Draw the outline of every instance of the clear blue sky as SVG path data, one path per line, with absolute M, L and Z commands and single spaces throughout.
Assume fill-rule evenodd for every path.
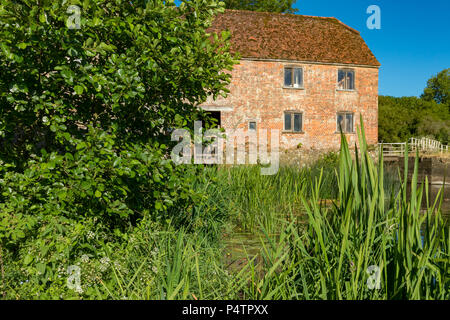
M 450 0 L 307 0 L 297 0 L 295 7 L 299 9 L 299 14 L 329 17 L 334 17 L 359 31 L 374 54 L 381 63 L 379 89 L 380 95 L 404 96 L 418 96 L 422 93 L 428 79 L 442 70 L 450 67 Z M 367 20 L 370 15 L 365 12 L 370 5 L 378 5 L 381 10 L 381 30 L 369 30 L 366 25 Z

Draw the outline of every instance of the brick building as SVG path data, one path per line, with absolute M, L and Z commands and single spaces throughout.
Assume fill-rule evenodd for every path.
M 351 143 L 357 140 L 356 129 L 359 124 L 361 114 L 364 121 L 368 143 L 373 144 L 377 143 L 378 133 L 378 73 L 380 64 L 370 50 L 358 32 L 334 18 L 314 17 L 310 16 L 231 10 L 227 10 L 215 19 L 209 32 L 231 31 L 231 51 L 240 53 L 241 59 L 232 72 L 232 80 L 229 86 L 230 93 L 227 98 L 211 99 L 201 106 L 220 121 L 220 126 L 224 128 L 242 128 L 246 130 L 271 129 L 280 129 L 280 148 L 295 148 L 301 143 L 303 147 L 318 149 L 336 149 L 340 146 L 339 122 Z

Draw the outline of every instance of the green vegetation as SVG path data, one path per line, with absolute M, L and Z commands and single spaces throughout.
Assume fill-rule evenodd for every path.
M 439 201 L 426 204 L 426 214 L 421 213 L 421 199 L 425 187 L 418 186 L 416 165 L 409 198 L 406 178 L 386 182 L 382 159 L 375 166 L 368 155 L 363 132 L 360 133 L 360 155 L 353 160 L 344 138 L 340 154 L 330 153 L 308 168 L 283 167 L 275 176 L 260 176 L 258 167 L 231 167 L 175 166 L 169 159 L 170 144 L 168 132 L 173 127 L 192 127 L 192 120 L 204 116 L 195 111 L 207 96 L 225 94 L 230 75 L 221 71 L 230 69 L 235 61 L 228 52 L 227 34 L 212 40 L 205 32 L 215 14 L 223 9 L 213 0 L 191 0 L 176 9 L 171 1 L 88 0 L 78 4 L 82 15 L 80 29 L 66 28 L 68 3 L 4 0 L 0 6 L 0 146 L 0 296 L 4 299 L 418 299 L 450 299 L 449 255 L 450 239 L 448 226 L 443 223 Z M 226 236 L 237 229 L 250 232 L 260 239 L 258 252 L 245 254 L 246 260 L 239 268 L 230 268 Z M 372 265 L 380 269 L 380 289 L 371 289 L 373 276 L 366 272 Z
M 426 136 L 438 140 L 444 144 L 450 143 L 450 103 L 449 99 L 450 91 L 450 69 L 446 69 L 430 79 L 421 98 L 413 97 L 403 97 L 399 98 L 384 96 L 379 96 L 379 141 L 388 142 L 404 142 L 408 140 L 412 137 L 417 137 Z
M 143 221 L 150 220 L 163 225 L 182 227 L 194 212 L 194 205 L 202 202 L 202 196 L 190 187 L 200 168 L 192 166 L 176 166 L 167 158 L 172 146 L 169 130 L 175 127 L 192 127 L 193 120 L 200 116 L 197 106 L 209 97 L 225 94 L 230 75 L 223 70 L 230 70 L 235 61 L 228 51 L 228 33 L 213 37 L 205 33 L 216 13 L 224 9 L 214 0 L 187 1 L 177 8 L 172 1 L 148 1 L 94 0 L 66 2 L 26 0 L 22 1 L 4 0 L 0 5 L 0 231 L 1 292 L 10 298 L 19 297 L 66 298 L 72 294 L 66 286 L 65 273 L 68 267 L 79 262 L 81 256 L 101 260 L 106 254 L 103 244 L 126 242 L 129 232 Z M 20 291 L 20 282 L 28 283 L 30 290 Z M 80 19 L 77 27 L 77 13 Z
M 36 279 L 42 279 L 39 275 L 21 274 L 10 251 L 4 255 L 6 278 L 3 278 L 7 298 L 150 299 L 450 299 L 450 227 L 443 222 L 440 205 L 441 196 L 431 203 L 427 197 L 427 183 L 420 184 L 417 178 L 418 161 L 417 157 L 410 188 L 407 179 L 408 159 L 405 158 L 405 176 L 397 178 L 396 183 L 386 182 L 384 178 L 392 178 L 392 172 L 385 173 L 381 159 L 377 167 L 368 154 L 362 131 L 360 157 L 353 159 L 344 138 L 338 160 L 333 153 L 318 161 L 325 169 L 311 168 L 299 169 L 284 167 L 276 176 L 261 176 L 257 167 L 206 167 L 192 185 L 198 193 L 208 192 L 201 201 L 197 202 L 182 228 L 145 218 L 125 233 L 113 238 L 101 230 L 88 231 L 82 248 L 71 262 L 81 268 L 81 289 L 77 292 L 66 287 L 65 263 L 47 265 L 45 276 L 51 271 L 59 275 L 59 281 L 49 280 L 50 284 L 37 286 Z M 245 254 L 245 263 L 238 268 L 229 268 L 225 254 L 230 251 L 222 234 L 232 232 L 236 228 L 250 231 L 260 239 L 258 252 Z M 30 252 L 29 263 L 45 263 L 45 256 L 38 246 L 41 242 L 37 242 L 35 251 Z M 57 243 L 66 250 L 73 240 L 63 238 Z M 88 230 L 91 225 L 88 221 L 82 231 Z M 375 288 L 377 284 L 379 274 L 379 289 Z
M 421 98 L 427 101 L 434 101 L 441 104 L 448 106 L 450 110 L 450 68 L 442 71 L 435 76 L 428 80 L 427 85 Z
M 292 216 L 301 217 L 302 213 L 301 193 L 310 196 L 312 191 L 305 188 L 305 182 L 311 180 L 320 175 L 323 170 L 323 187 L 321 193 L 322 199 L 334 199 L 337 195 L 336 191 L 337 185 L 335 173 L 337 162 L 337 153 L 330 153 L 323 156 L 309 168 L 303 169 L 296 167 L 281 167 L 277 175 L 262 177 L 258 166 L 227 167 L 221 168 L 215 172 L 208 170 L 208 174 L 217 175 L 217 182 L 208 187 L 208 193 L 213 203 L 217 203 L 226 208 L 226 215 L 233 219 L 233 223 L 242 229 L 250 231 L 258 231 L 262 225 L 267 232 L 271 234 L 279 232 L 279 219 L 286 220 Z
M 298 11 L 298 9 L 292 7 L 298 0 L 223 0 L 226 9 L 248 10 L 255 11 L 267 12 L 288 13 L 294 13 Z

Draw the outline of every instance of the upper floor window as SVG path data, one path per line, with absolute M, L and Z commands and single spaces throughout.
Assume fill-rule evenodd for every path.
M 256 121 L 249 121 L 248 124 L 248 129 L 251 131 L 256 131 L 257 127 Z
M 303 70 L 302 68 L 292 67 L 285 67 L 284 72 L 284 86 L 286 87 L 299 88 L 303 88 Z
M 342 69 L 338 70 L 338 89 L 341 90 L 354 90 L 355 88 L 355 74 L 354 70 L 353 70 Z
M 343 133 L 354 133 L 354 114 L 351 112 L 341 112 L 337 113 L 337 132 L 341 132 L 341 129 Z
M 303 130 L 303 120 L 302 113 L 300 112 L 290 111 L 286 111 L 284 114 L 284 131 L 287 132 L 302 132 Z

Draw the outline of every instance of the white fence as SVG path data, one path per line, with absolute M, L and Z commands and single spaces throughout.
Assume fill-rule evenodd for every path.
M 449 152 L 449 146 L 441 144 L 440 142 L 432 139 L 426 138 L 411 138 L 408 146 L 409 152 L 416 152 L 417 149 L 421 153 L 441 153 L 441 154 Z M 406 142 L 401 143 L 378 143 L 379 152 L 383 152 L 383 156 L 388 157 L 399 157 L 404 156 L 406 149 Z

